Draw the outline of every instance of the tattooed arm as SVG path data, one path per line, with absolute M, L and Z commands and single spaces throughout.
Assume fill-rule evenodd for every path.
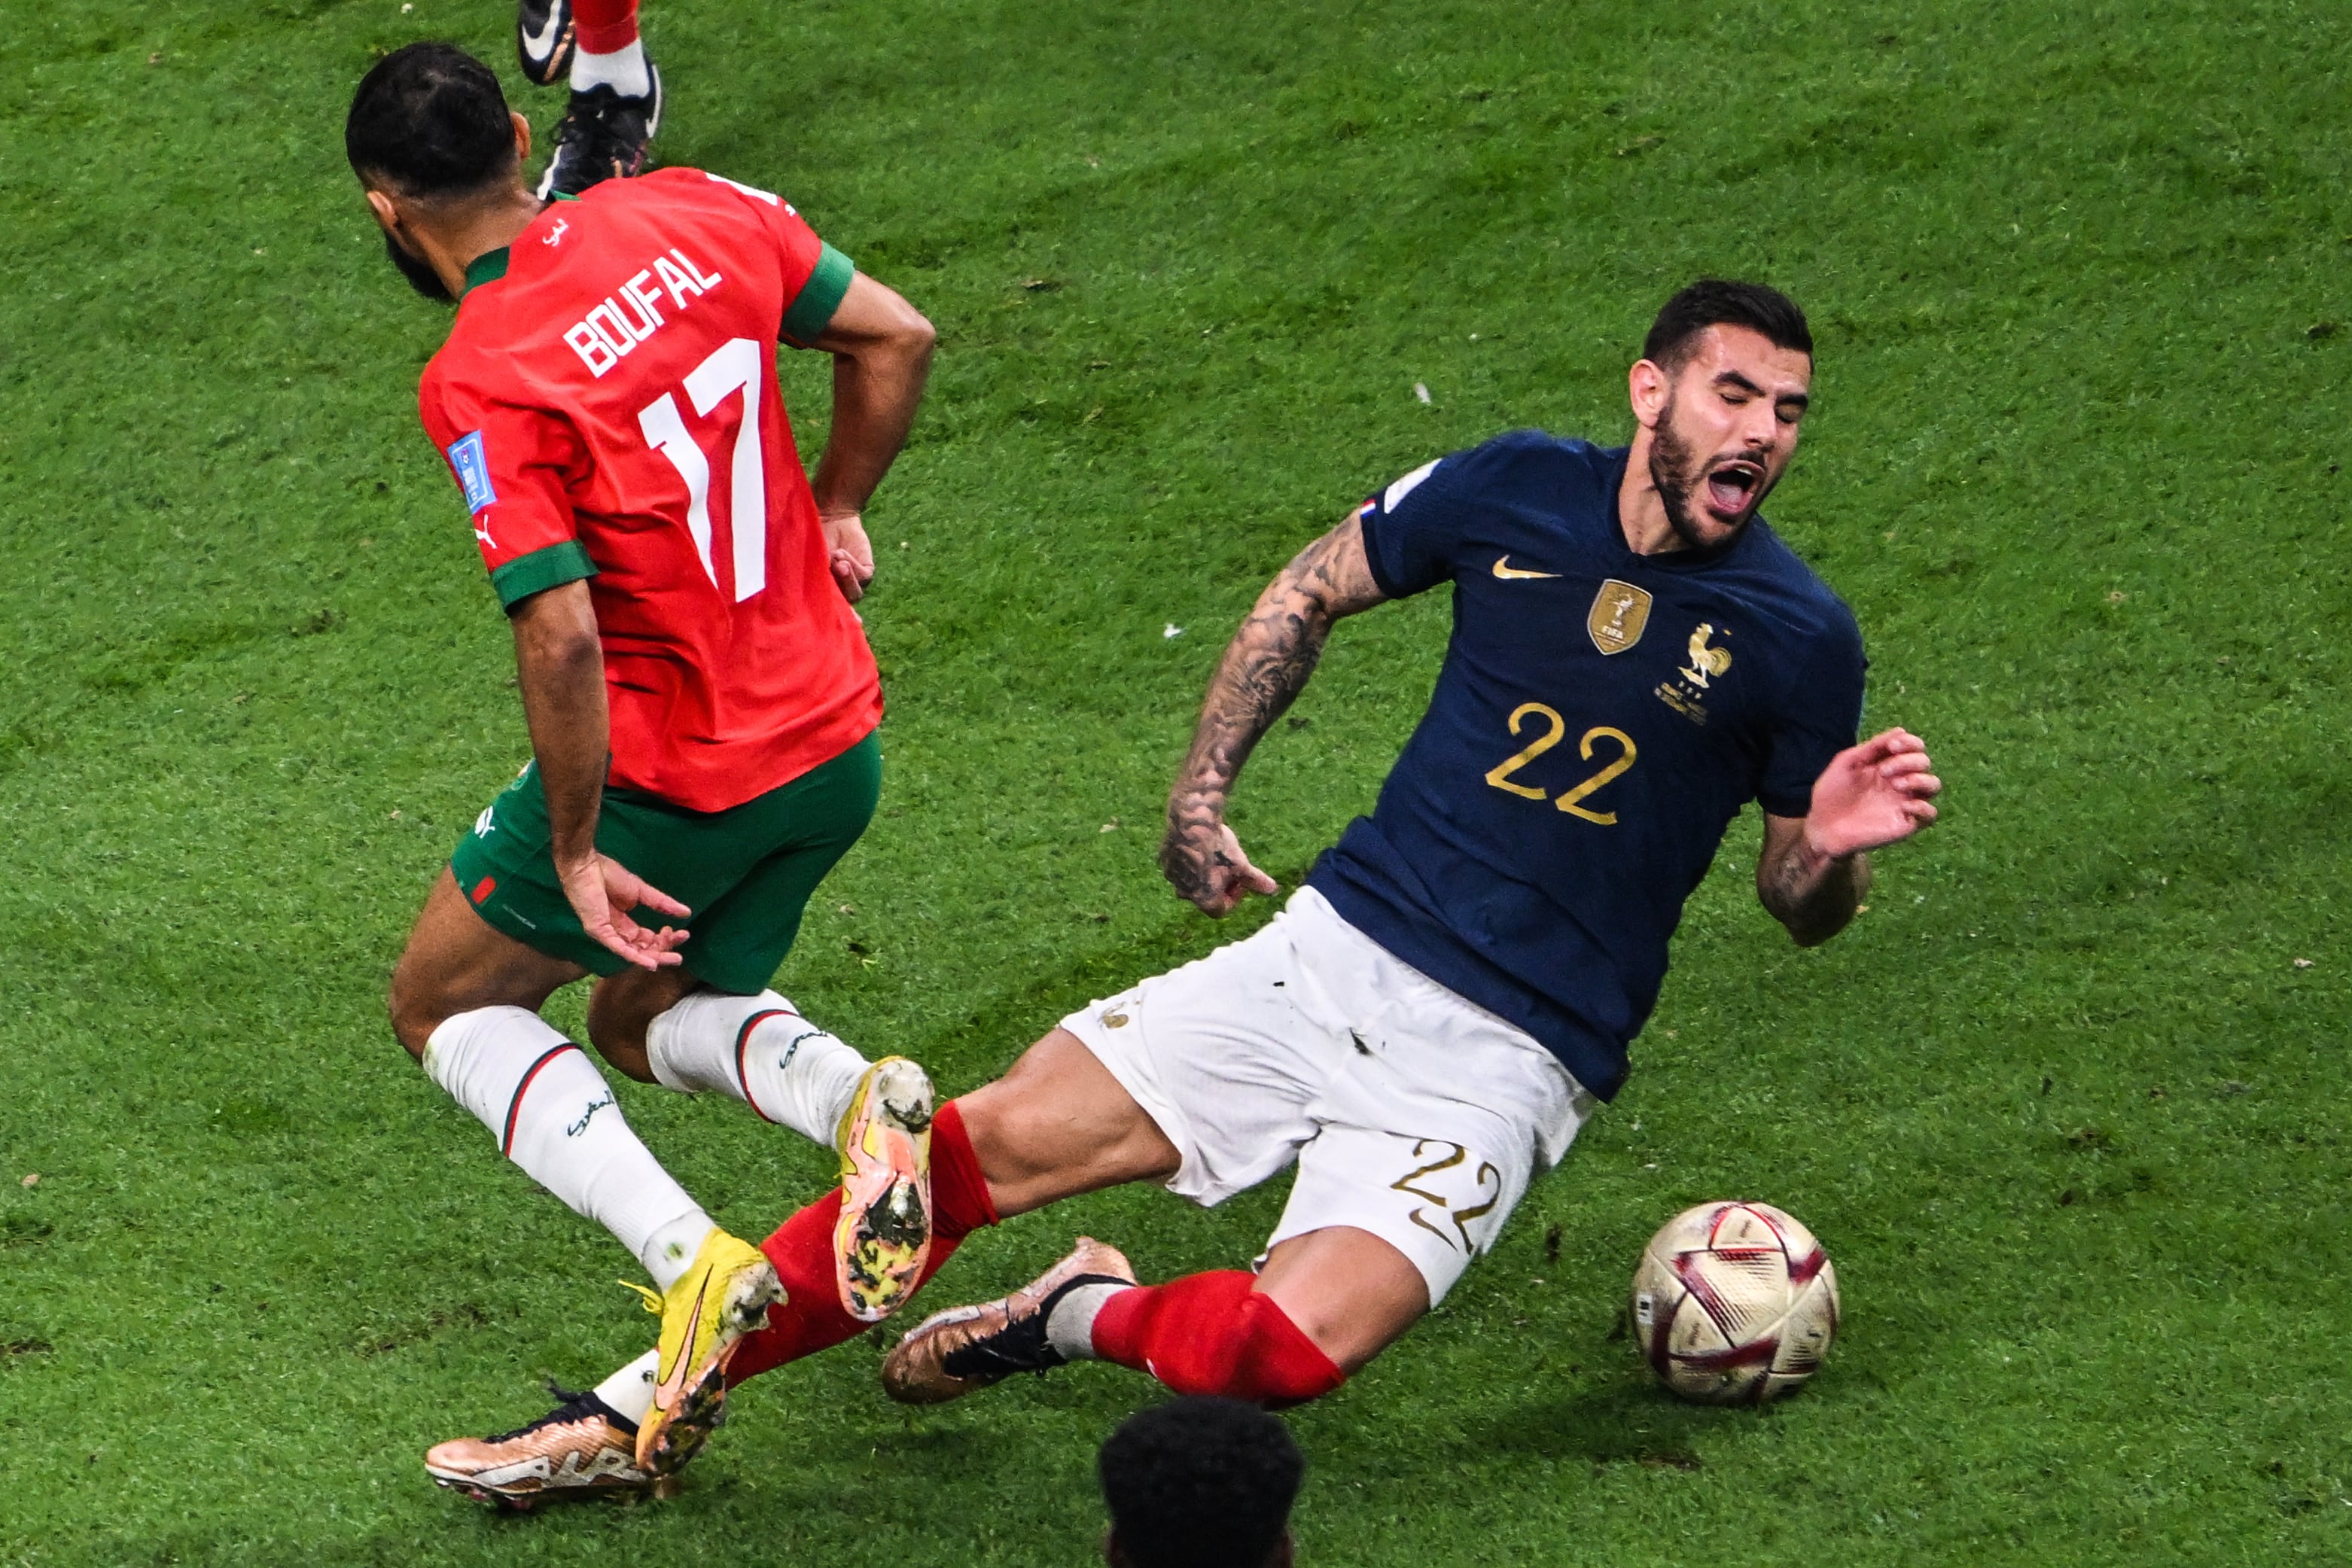
M 1225 915 L 1250 892 L 1272 894 L 1277 884 L 1248 861 L 1223 819 L 1226 800 L 1255 744 L 1290 705 L 1310 677 L 1334 622 L 1383 601 L 1368 563 L 1359 517 L 1355 513 L 1300 552 L 1266 588 L 1227 648 L 1211 684 L 1189 755 L 1171 790 L 1160 865 L 1178 893 L 1212 915 Z
M 1759 898 L 1801 947 L 1817 946 L 1838 933 L 1853 917 L 1871 882 L 1868 851 L 1902 841 L 1933 822 L 1938 814 L 1932 800 L 1941 787 L 1920 739 L 1898 727 L 1836 754 L 1813 787 L 1811 810 L 1805 818 L 1765 816 L 1765 843 L 1756 872 Z
M 1805 839 L 1806 819 L 1765 815 L 1765 845 L 1757 870 L 1758 894 L 1765 908 L 1781 923 L 1798 946 L 1811 947 L 1829 940 L 1850 922 L 1871 884 L 1869 855 L 1859 852 L 1844 857 L 1828 857 L 1809 847 Z

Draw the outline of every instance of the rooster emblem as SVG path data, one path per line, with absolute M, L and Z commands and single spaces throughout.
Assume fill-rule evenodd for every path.
M 1708 640 L 1717 630 L 1711 623 L 1700 623 L 1691 635 L 1688 644 L 1689 665 L 1681 673 L 1701 688 L 1708 687 L 1710 676 L 1718 676 L 1727 674 L 1734 662 L 1728 649 L 1707 646 Z

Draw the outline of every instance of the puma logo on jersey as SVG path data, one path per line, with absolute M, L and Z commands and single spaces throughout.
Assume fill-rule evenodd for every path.
M 1555 579 L 1562 574 L 1509 567 L 1507 553 L 1494 563 L 1492 573 L 1496 579 L 1507 580 L 1517 580 Z
M 719 274 L 707 274 L 679 248 L 672 247 L 666 256 L 656 256 L 647 268 L 641 268 L 562 334 L 564 341 L 574 350 L 594 377 L 601 378 L 640 343 L 652 338 L 666 323 L 659 302 L 666 289 L 672 311 L 682 311 L 689 302 L 725 280 Z

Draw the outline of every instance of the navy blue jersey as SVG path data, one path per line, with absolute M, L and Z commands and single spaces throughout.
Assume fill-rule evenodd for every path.
M 1776 816 L 1805 816 L 1813 783 L 1836 752 L 1855 743 L 1866 664 L 1852 612 L 1759 517 L 1717 550 L 1641 556 L 1627 548 L 1617 514 L 1628 452 L 1519 431 L 1414 471 L 1367 503 L 1360 516 L 1372 573 L 1383 594 L 1400 599 L 1449 581 L 1454 585 L 1453 635 L 1429 707 L 1383 786 L 1372 815 L 1356 819 L 1307 877 L 1345 918 L 1408 964 L 1538 1039 L 1596 1095 L 1612 1098 L 1627 1074 L 1626 1047 L 1653 1009 L 1683 904 L 1706 873 L 1730 821 L 1751 799 Z

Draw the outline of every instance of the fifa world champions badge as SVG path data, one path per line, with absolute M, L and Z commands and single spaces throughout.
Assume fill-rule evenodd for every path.
M 1651 611 L 1652 594 L 1641 588 L 1613 578 L 1603 580 L 1589 611 L 1586 629 L 1595 647 L 1606 657 L 1633 648 L 1641 639 Z

